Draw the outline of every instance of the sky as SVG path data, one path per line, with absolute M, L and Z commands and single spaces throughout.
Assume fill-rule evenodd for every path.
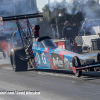
M 48 4 L 48 0 L 36 0 L 37 2 L 37 6 L 40 12 L 42 12 L 42 8 L 43 8 L 45 4 Z M 61 2 L 63 0 L 50 0 L 50 4 L 51 3 L 55 1 Z M 67 1 L 68 1 L 69 0 L 67 0 Z

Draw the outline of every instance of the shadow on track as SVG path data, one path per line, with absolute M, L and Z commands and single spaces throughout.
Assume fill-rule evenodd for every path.
M 100 72 L 83 72 L 82 77 L 83 75 L 83 80 L 87 81 L 91 80 L 95 80 L 100 79 Z

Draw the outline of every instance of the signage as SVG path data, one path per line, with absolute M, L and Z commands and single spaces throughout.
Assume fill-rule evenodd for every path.
M 4 21 L 4 25 L 3 28 L 4 26 L 4 31 L 9 31 L 18 29 L 17 28 L 17 26 L 16 21 L 6 21 L 5 23 Z M 19 20 L 20 26 L 23 28 L 21 29 L 26 29 L 27 27 L 26 20 Z

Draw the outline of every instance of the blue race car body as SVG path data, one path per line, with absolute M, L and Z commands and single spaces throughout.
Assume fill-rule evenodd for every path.
M 83 55 L 77 54 L 77 53 L 66 50 L 59 48 L 56 47 L 52 40 L 48 37 L 41 37 L 36 41 L 38 42 L 34 42 L 33 45 L 32 49 L 36 60 L 38 70 L 39 69 L 60 69 L 73 70 L 73 71 L 75 74 L 77 70 L 82 70 L 80 71 L 88 69 L 89 71 L 95 68 L 95 67 L 99 67 L 100 64 L 95 62 L 95 60 L 94 59 Z M 81 65 L 79 66 L 73 66 L 73 57 L 77 57 L 76 56 L 79 58 Z

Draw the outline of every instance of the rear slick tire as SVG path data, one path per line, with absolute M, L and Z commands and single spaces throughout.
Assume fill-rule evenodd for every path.
M 15 72 L 20 71 L 26 71 L 28 67 L 27 62 L 28 61 L 24 61 L 20 59 L 21 56 L 25 56 L 25 50 L 22 48 L 18 48 L 20 49 L 15 49 L 11 51 L 10 56 L 10 57 L 12 68 Z

